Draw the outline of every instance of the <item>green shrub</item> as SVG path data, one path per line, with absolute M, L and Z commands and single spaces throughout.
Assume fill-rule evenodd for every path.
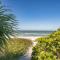
M 36 45 L 33 49 L 32 58 L 32 60 L 60 60 L 60 30 L 59 30 L 57 31 L 56 31 L 49 35 L 45 37 L 39 38 L 37 40 L 38 43 Z

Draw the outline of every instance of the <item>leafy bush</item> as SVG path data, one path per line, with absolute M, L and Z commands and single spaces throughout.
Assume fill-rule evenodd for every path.
M 60 60 L 60 30 L 58 28 L 58 30 L 49 35 L 48 36 L 36 39 L 37 41 L 37 45 L 33 48 L 32 59 L 33 60 Z

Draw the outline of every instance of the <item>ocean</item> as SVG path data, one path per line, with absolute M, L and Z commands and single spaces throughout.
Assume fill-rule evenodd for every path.
M 52 33 L 54 31 L 40 31 L 32 30 L 34 31 L 30 30 L 17 30 L 16 33 L 17 36 L 29 36 L 27 37 L 31 36 L 35 37 L 36 36 L 45 36 Z

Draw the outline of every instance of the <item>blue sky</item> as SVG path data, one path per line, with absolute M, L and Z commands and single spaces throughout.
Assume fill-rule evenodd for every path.
M 18 22 L 18 29 L 25 30 L 54 30 L 60 27 L 60 0 L 3 0 L 3 3 L 10 9 L 11 9 L 16 16 L 16 18 Z

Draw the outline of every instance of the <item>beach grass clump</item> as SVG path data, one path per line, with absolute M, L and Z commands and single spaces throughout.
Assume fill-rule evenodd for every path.
M 45 37 L 42 37 L 35 40 L 37 40 L 37 44 L 36 45 L 33 49 L 32 58 L 32 60 L 60 60 L 60 30 L 58 30 L 49 35 Z
M 20 56 L 24 55 L 28 49 L 28 47 L 32 45 L 32 41 L 27 39 L 15 38 L 11 38 L 13 39 L 8 40 L 6 44 L 5 46 L 4 44 L 4 46 L 0 48 L 0 60 L 18 60 L 16 59 L 20 58 Z

